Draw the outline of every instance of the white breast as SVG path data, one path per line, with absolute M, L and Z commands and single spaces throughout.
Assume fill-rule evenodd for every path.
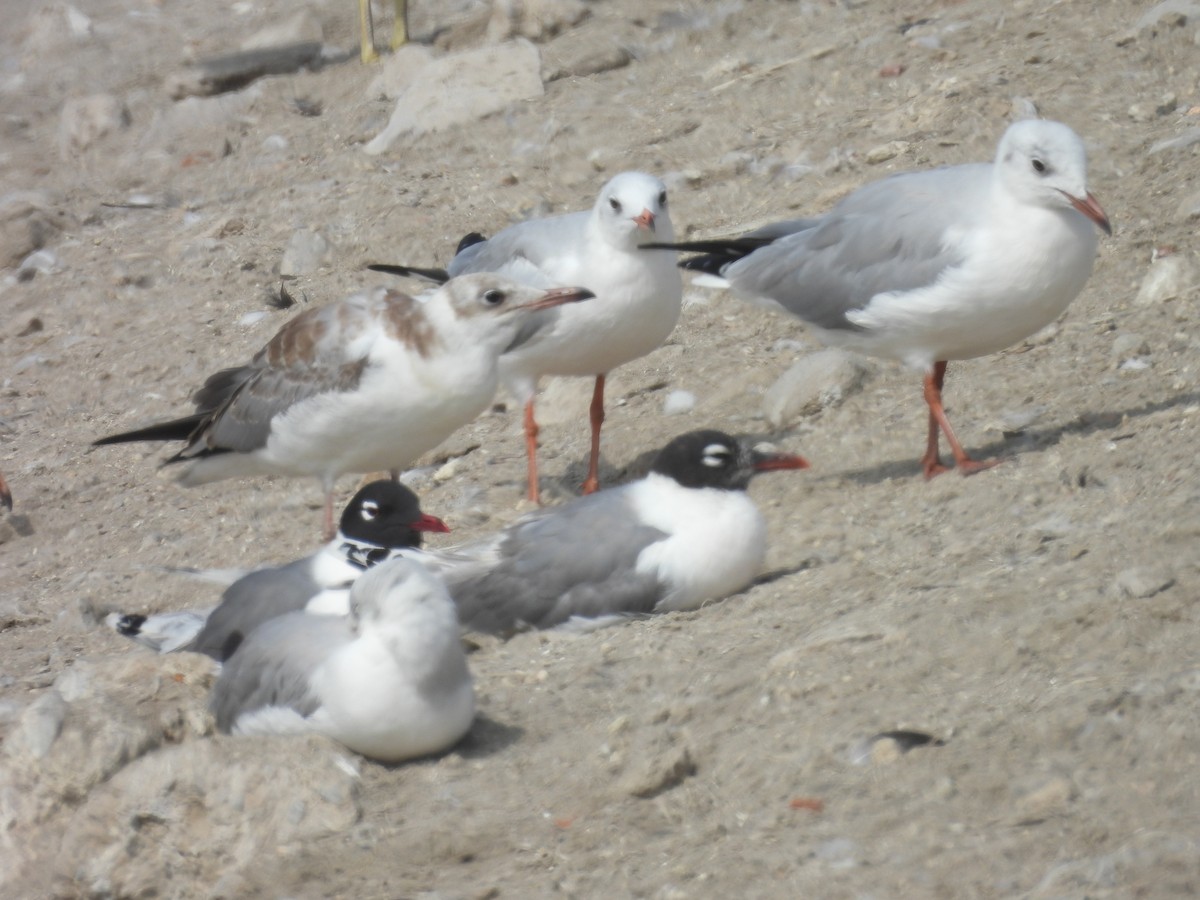
M 665 476 L 652 474 L 629 492 L 640 521 L 668 533 L 668 537 L 643 551 L 638 560 L 637 571 L 653 573 L 669 586 L 668 594 L 657 604 L 656 611 L 695 609 L 706 602 L 726 597 L 746 587 L 760 571 L 765 557 L 766 526 L 764 518 L 750 497 L 743 491 L 684 488 Z

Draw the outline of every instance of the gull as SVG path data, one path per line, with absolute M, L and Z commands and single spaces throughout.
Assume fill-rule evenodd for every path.
M 764 471 L 807 468 L 807 462 L 797 455 L 759 452 L 748 443 L 716 430 L 699 430 L 677 436 L 659 452 L 648 476 L 532 514 L 490 538 L 455 550 L 462 562 L 442 571 L 464 627 L 484 632 L 501 633 L 638 614 L 694 609 L 744 589 L 760 571 L 767 551 L 765 518 L 745 490 L 753 476 Z
M 500 355 L 525 343 L 555 319 L 551 309 L 594 296 L 582 287 L 534 288 L 493 273 L 454 278 L 420 300 L 384 287 L 363 291 L 325 307 L 306 311 L 287 323 L 247 365 L 223 370 L 210 377 L 194 395 L 195 414 L 99 439 L 96 445 L 133 441 L 186 441 L 186 446 L 163 464 L 188 463 L 178 481 L 191 487 L 225 478 L 264 474 L 318 477 L 325 491 L 324 532 L 327 539 L 333 535 L 333 490 L 340 474 L 402 469 L 481 413 L 495 395 Z
M 299 612 L 274 618 L 254 630 L 222 668 L 209 700 L 219 730 L 236 735 L 322 733 L 368 758 L 389 763 L 439 752 L 458 742 L 469 729 L 474 716 L 474 692 L 453 603 L 442 582 L 415 561 L 400 557 L 374 567 L 356 581 L 350 592 L 351 610 L 349 616 L 325 616 Z
M 488 240 L 475 233 L 468 235 L 445 270 L 388 265 L 371 265 L 373 270 L 440 281 L 469 272 L 499 272 L 532 285 L 578 283 L 596 294 L 596 302 L 563 310 L 552 325 L 500 358 L 500 379 L 508 391 L 524 408 L 524 427 L 528 465 L 528 497 L 540 504 L 537 459 L 538 430 L 533 403 L 541 375 L 595 377 L 590 411 L 591 439 L 588 473 L 581 490 L 586 494 L 599 488 L 598 469 L 606 376 L 612 369 L 652 352 L 668 338 L 680 315 L 683 284 L 672 252 L 642 250 L 651 240 L 674 241 L 674 232 L 667 206 L 667 188 L 659 178 L 641 172 L 624 172 L 613 177 L 603 188 L 591 210 L 527 221 L 505 228 Z
M 926 479 L 946 471 L 939 454 L 939 432 L 946 436 L 959 471 L 965 475 L 996 465 L 1000 460 L 974 460 L 963 450 L 944 411 L 942 392 L 948 361 L 982 357 L 1013 345 L 1054 321 L 1080 292 L 1091 273 L 1097 250 L 1096 226 L 1111 235 L 1109 219 L 1087 188 L 1085 146 L 1067 125 L 1040 119 L 1014 122 L 1000 139 L 994 163 L 961 165 L 895 175 L 853 191 L 825 215 L 773 224 L 735 239 L 654 245 L 704 253 L 680 265 L 718 277 L 741 296 L 779 308 L 806 321 L 826 343 L 871 355 L 893 359 L 924 372 L 924 398 L 929 409 L 927 447 L 921 462 Z
M 344 509 L 336 537 L 313 554 L 280 566 L 265 567 L 246 573 L 229 585 L 216 609 L 168 612 L 151 615 L 112 613 L 104 621 L 119 633 L 161 653 L 182 650 L 206 654 L 220 662 L 227 660 L 250 631 L 269 619 L 299 610 L 316 614 L 347 615 L 350 585 L 368 568 L 393 557 L 420 550 L 424 532 L 449 532 L 443 520 L 422 512 L 416 495 L 404 484 L 386 479 L 371 482 L 358 491 Z

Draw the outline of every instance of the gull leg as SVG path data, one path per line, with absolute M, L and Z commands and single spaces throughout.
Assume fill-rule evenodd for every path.
M 370 63 L 378 60 L 378 55 L 374 47 L 373 20 L 370 5 L 370 0 L 359 0 L 360 36 L 361 62 Z
M 7 483 L 2 474 L 0 474 L 0 505 L 10 511 L 13 509 L 13 502 L 10 490 Z
M 601 374 L 596 376 L 592 401 L 590 409 L 591 433 L 591 444 L 588 474 L 581 488 L 583 494 L 593 493 L 599 488 L 598 471 L 600 448 L 600 439 L 601 427 L 605 417 L 604 402 L 605 375 Z
M 958 471 L 964 476 L 996 466 L 1003 460 L 999 459 L 978 461 L 972 458 L 966 453 L 957 438 L 945 412 L 942 401 L 942 393 L 947 365 L 946 361 L 938 361 L 924 379 L 924 395 L 930 412 L 930 432 L 926 453 L 922 460 L 925 477 L 929 479 L 948 470 L 940 461 L 938 454 L 938 428 L 944 433 L 952 451 Z
M 407 16 L 407 0 L 393 0 L 394 14 L 393 33 L 390 46 L 393 51 L 404 45 L 408 42 Z
M 524 422 L 528 469 L 528 497 L 532 502 L 541 505 L 539 486 L 539 480 L 537 462 L 537 442 L 539 430 L 534 413 L 534 400 L 531 396 L 525 405 Z

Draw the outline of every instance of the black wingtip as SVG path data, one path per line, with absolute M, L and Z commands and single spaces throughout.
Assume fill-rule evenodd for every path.
M 92 442 L 92 446 L 102 446 L 121 443 L 145 441 L 166 441 L 187 440 L 205 417 L 201 413 L 177 419 L 153 424 L 143 428 L 102 437 Z
M 460 241 L 455 252 L 456 256 L 461 253 L 466 249 L 477 244 L 486 242 L 487 238 L 479 232 L 471 232 L 464 236 Z
M 367 268 L 373 271 L 405 277 L 418 277 L 439 284 L 443 284 L 451 278 L 445 270 L 434 268 L 423 268 L 389 264 L 369 264 Z

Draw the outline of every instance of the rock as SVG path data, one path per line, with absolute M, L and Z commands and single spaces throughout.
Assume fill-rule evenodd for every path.
M 642 746 L 628 754 L 631 767 L 620 781 L 620 788 L 623 793 L 644 799 L 653 797 L 671 789 L 696 773 L 697 767 L 688 744 L 681 736 L 660 731 Z
M 1163 140 L 1155 143 L 1149 149 L 1148 153 L 1152 155 L 1173 150 L 1185 149 L 1200 142 L 1200 128 L 1192 128 L 1177 137 Z
M 864 158 L 867 164 L 876 165 L 893 159 L 907 152 L 910 146 L 908 141 L 896 140 L 874 147 L 867 151 Z
M 125 104 L 116 97 L 109 94 L 95 94 L 72 99 L 65 102 L 59 117 L 58 142 L 59 155 L 64 160 L 70 160 L 108 134 L 128 128 L 131 123 L 131 116 Z
M 633 59 L 632 53 L 625 46 L 614 43 L 599 48 L 590 45 L 580 48 L 573 54 L 556 54 L 556 58 L 546 64 L 545 81 L 550 82 L 566 77 L 585 77 L 621 68 L 630 64 Z
M 56 255 L 48 250 L 43 249 L 35 251 L 21 261 L 17 269 L 17 279 L 22 282 L 30 280 L 39 274 L 50 274 L 60 270 L 60 264 Z
M 311 10 L 302 8 L 284 20 L 260 30 L 245 40 L 240 47 L 242 51 L 268 48 L 307 42 L 321 43 L 324 39 L 322 25 Z
M 1076 793 L 1073 783 L 1068 778 L 1056 777 L 1018 798 L 1016 805 L 1017 815 L 1021 821 L 1030 822 L 1040 821 L 1050 816 L 1064 812 Z
M 805 357 L 798 361 L 767 390 L 763 402 L 763 410 L 772 426 L 779 428 L 793 423 L 803 417 L 813 415 L 824 409 L 838 405 L 847 397 L 861 389 L 868 371 L 861 362 L 840 350 L 825 349 Z
M 284 277 L 293 277 L 310 274 L 332 263 L 333 255 L 333 246 L 321 233 L 304 229 L 294 232 L 284 252 L 280 265 L 280 275 Z
M 0 760 L 0 845 L 11 851 L 7 865 L 0 867 L 0 889 L 49 846 L 33 837 L 44 822 L 57 818 L 81 803 L 97 785 L 105 783 L 128 764 L 165 743 L 211 732 L 211 720 L 206 709 L 206 697 L 216 665 L 208 658 L 194 654 L 160 656 L 138 653 L 94 662 L 79 660 L 21 712 L 5 739 Z
M 14 266 L 55 239 L 62 230 L 75 224 L 64 210 L 56 209 L 52 200 L 43 193 L 31 191 L 20 191 L 0 197 L 0 267 Z
M 1154 261 L 1143 279 L 1135 301 L 1137 305 L 1147 306 L 1181 298 L 1195 290 L 1199 281 L 1195 264 L 1184 255 L 1170 255 Z
M 1165 570 L 1149 567 L 1134 567 L 1125 570 L 1117 575 L 1116 584 L 1119 590 L 1126 596 L 1136 599 L 1146 599 L 1171 587 L 1175 582 L 1174 576 Z
M 48 3 L 37 8 L 26 21 L 26 33 L 22 45 L 22 52 L 28 62 L 35 63 L 42 60 L 53 59 L 68 54 L 71 44 L 91 39 L 94 32 L 91 19 L 75 6 L 63 3 Z
M 1143 335 L 1135 333 L 1121 333 L 1115 337 L 1110 352 L 1111 357 L 1119 363 L 1137 357 L 1149 355 L 1150 347 Z
M 236 738 L 193 741 L 143 757 L 93 793 L 72 817 L 53 860 L 54 885 L 59 892 L 75 895 L 132 897 L 156 895 L 167 884 L 209 885 L 206 893 L 216 896 L 238 896 L 241 877 L 265 858 L 278 858 L 315 839 L 348 830 L 360 817 L 357 773 L 332 742 L 316 737 L 303 739 L 282 737 L 259 739 Z
M 487 39 L 493 43 L 519 37 L 535 41 L 548 39 L 561 31 L 578 23 L 589 15 L 590 11 L 582 0 L 494 0 L 487 28 Z
M 1200 218 L 1200 193 L 1193 193 L 1183 199 L 1177 208 L 1177 217 L 1185 222 L 1195 219 Z
M 400 137 L 436 131 L 479 119 L 519 101 L 542 96 L 544 91 L 540 75 L 540 59 L 537 49 L 527 41 L 518 41 L 449 55 L 415 68 L 399 95 L 390 120 L 385 129 L 365 146 L 364 151 L 372 155 L 383 153 Z M 406 57 L 405 68 L 413 65 L 407 54 L 395 54 Z
M 663 414 L 668 416 L 685 414 L 690 412 L 695 408 L 697 401 L 695 395 L 688 391 L 682 390 L 673 390 L 666 395 L 663 406 Z
M 1188 0 L 1164 0 L 1142 14 L 1137 20 L 1136 27 L 1139 30 L 1156 27 L 1163 21 L 1177 21 L 1180 16 L 1193 19 L 1200 17 L 1200 4 L 1195 3 Z

